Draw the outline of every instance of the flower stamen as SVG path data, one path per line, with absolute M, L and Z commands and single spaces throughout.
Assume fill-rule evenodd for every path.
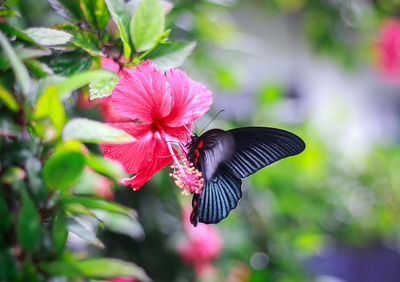
M 175 183 L 178 187 L 182 189 L 182 194 L 187 195 L 191 193 L 201 194 L 201 190 L 204 185 L 204 180 L 200 171 L 195 168 L 193 163 L 189 162 L 187 158 L 183 157 L 179 161 L 171 145 L 165 137 L 165 134 L 161 134 L 166 141 L 169 150 L 174 161 L 171 167 L 174 171 L 169 175 L 175 179 Z
M 175 171 L 169 175 L 175 179 L 175 184 L 182 189 L 182 194 L 187 195 L 190 193 L 188 192 L 199 194 L 201 193 L 201 189 L 204 185 L 204 180 L 202 177 L 202 173 L 195 168 L 193 164 L 189 162 L 185 157 L 180 162 L 171 164 L 171 168 Z

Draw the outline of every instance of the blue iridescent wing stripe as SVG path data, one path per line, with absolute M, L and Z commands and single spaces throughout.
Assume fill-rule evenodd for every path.
M 281 159 L 301 153 L 305 148 L 305 143 L 301 138 L 294 134 L 284 130 L 274 128 L 260 127 L 245 127 L 227 131 L 233 135 L 235 143 L 235 152 L 232 158 L 228 161 L 224 163 L 233 173 L 237 178 L 244 178 L 269 165 Z
M 236 207 L 242 195 L 241 186 L 242 180 L 234 176 L 231 171 L 222 165 L 215 175 L 211 180 L 206 182 L 200 195 L 200 204 L 198 214 L 198 221 L 209 224 L 212 223 L 217 223 L 228 216 L 229 212 Z

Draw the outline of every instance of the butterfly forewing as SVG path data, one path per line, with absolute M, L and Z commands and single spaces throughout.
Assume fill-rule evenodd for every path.
M 301 153 L 306 148 L 303 140 L 294 134 L 284 130 L 274 128 L 260 127 L 247 127 L 234 129 L 228 131 L 233 137 L 235 145 L 235 152 L 233 155 L 225 164 L 233 173 L 237 178 L 243 178 L 248 176 L 268 165 L 283 158 Z

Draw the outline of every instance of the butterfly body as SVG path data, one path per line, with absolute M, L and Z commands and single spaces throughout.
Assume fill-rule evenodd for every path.
M 206 132 L 202 136 L 192 135 L 191 141 L 187 146 L 188 150 L 187 155 L 188 160 L 194 164 L 195 168 L 202 172 L 204 180 L 204 186 L 200 194 L 194 194 L 192 202 L 193 208 L 190 219 L 192 224 L 196 226 L 198 222 L 209 223 L 217 223 L 226 217 L 232 209 L 236 207 L 242 195 L 241 186 L 242 183 L 241 178 L 245 178 L 266 166 L 274 162 L 283 158 L 301 153 L 305 148 L 305 144 L 301 138 L 294 134 L 284 130 L 266 127 L 244 127 L 226 131 L 219 129 L 213 129 Z

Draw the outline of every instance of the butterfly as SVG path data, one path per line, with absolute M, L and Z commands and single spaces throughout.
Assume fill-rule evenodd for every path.
M 275 162 L 281 159 L 301 153 L 305 148 L 305 144 L 303 140 L 295 134 L 281 129 L 265 127 L 244 127 L 226 131 L 221 129 L 212 129 L 199 136 L 192 133 L 191 140 L 187 145 L 187 159 L 194 164 L 194 167 L 201 172 L 204 179 L 204 185 L 200 194 L 194 194 L 192 201 L 192 211 L 190 217 L 191 222 L 195 227 L 198 222 L 209 224 L 217 223 L 228 216 L 231 210 L 236 207 L 242 195 L 241 185 L 242 179 Z

